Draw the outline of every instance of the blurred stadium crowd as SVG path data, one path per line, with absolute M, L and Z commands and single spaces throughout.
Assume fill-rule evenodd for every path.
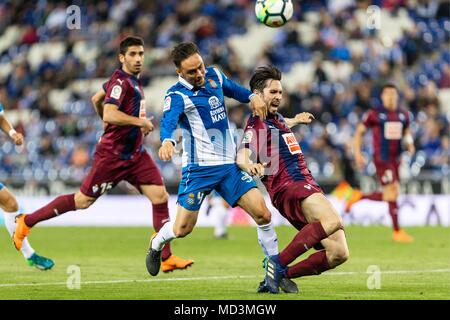
M 379 103 L 379 87 L 389 80 L 400 87 L 402 106 L 409 109 L 415 118 L 412 127 L 418 152 L 413 159 L 406 159 L 412 170 L 405 170 L 412 176 L 427 176 L 441 179 L 450 173 L 449 121 L 450 117 L 450 25 L 448 1 L 422 0 L 411 1 L 395 0 L 365 1 L 350 0 L 296 1 L 294 18 L 285 28 L 269 29 L 272 39 L 261 35 L 262 26 L 258 26 L 254 14 L 254 0 L 166 0 L 162 1 L 126 0 L 92 1 L 0 1 L 0 100 L 5 106 L 7 116 L 25 136 L 25 148 L 15 148 L 5 135 L 0 135 L 0 178 L 5 184 L 33 186 L 59 180 L 77 186 L 88 171 L 92 153 L 102 130 L 102 123 L 91 106 L 90 97 L 118 66 L 117 55 L 118 44 L 124 36 L 133 34 L 143 37 L 146 45 L 146 66 L 141 78 L 146 90 L 149 115 L 153 115 L 156 129 L 145 141 L 155 160 L 159 144 L 159 120 L 162 114 L 162 102 L 164 92 L 175 80 L 175 69 L 167 53 L 176 42 L 188 40 L 194 41 L 199 45 L 207 64 L 219 65 L 225 74 L 247 86 L 252 70 L 259 65 L 272 63 L 284 71 L 285 98 L 281 111 L 288 117 L 302 111 L 312 112 L 317 120 L 312 126 L 299 126 L 295 129 L 311 170 L 318 181 L 338 181 L 347 174 L 352 158 L 349 144 L 356 125 L 365 111 Z M 180 162 L 159 163 L 168 186 L 177 186 L 180 172 Z M 229 115 L 237 128 L 243 128 L 249 111 L 246 105 L 230 104 Z M 81 10 L 80 29 L 68 29 L 66 8 L 76 4 Z M 380 28 L 367 28 L 367 8 L 370 4 L 381 7 Z M 249 40 L 247 46 L 237 45 L 231 39 Z M 246 52 L 251 49 L 257 50 L 250 62 Z M 373 174 L 374 166 L 369 164 L 366 174 Z M 371 153 L 368 136 L 365 151 Z M 259 27 L 260 38 L 251 31 Z

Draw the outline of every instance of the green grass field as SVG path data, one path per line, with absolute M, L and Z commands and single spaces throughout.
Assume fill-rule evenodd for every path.
M 264 273 L 261 264 L 262 257 L 254 228 L 235 227 L 230 229 L 230 240 L 217 240 L 212 237 L 212 228 L 197 228 L 189 237 L 173 241 L 173 251 L 180 256 L 195 259 L 195 264 L 189 269 L 168 274 L 161 273 L 156 277 L 148 276 L 145 266 L 145 255 L 150 232 L 144 228 L 34 228 L 31 238 L 32 244 L 38 252 L 54 259 L 56 264 L 53 270 L 44 272 L 27 266 L 21 255 L 15 250 L 3 227 L 0 239 L 0 299 L 156 299 L 171 300 L 180 299 L 193 300 L 236 299 L 240 300 L 279 299 L 287 300 L 316 299 L 450 299 L 450 229 L 441 227 L 413 228 L 407 230 L 416 238 L 413 244 L 399 244 L 390 242 L 391 229 L 384 227 L 348 227 L 347 231 L 350 253 L 350 261 L 321 275 L 296 279 L 300 289 L 300 294 L 256 294 L 255 290 Z M 70 265 L 79 265 L 81 272 L 81 289 L 72 290 L 67 289 L 66 282 L 70 275 L 66 271 Z M 367 285 L 368 277 L 367 269 L 371 265 L 377 265 L 381 271 L 381 288 L 369 290 Z M 285 246 L 295 233 L 294 229 L 289 227 L 277 227 L 281 249 Z

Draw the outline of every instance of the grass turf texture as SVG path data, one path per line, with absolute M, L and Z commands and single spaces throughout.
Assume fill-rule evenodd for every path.
M 145 228 L 35 228 L 29 238 L 37 252 L 55 260 L 56 264 L 52 271 L 41 271 L 28 266 L 20 253 L 15 250 L 5 230 L 0 235 L 0 299 L 130 299 L 193 300 L 236 299 L 240 300 L 277 299 L 289 300 L 316 299 L 450 299 L 450 228 L 436 227 L 409 228 L 408 232 L 416 238 L 413 244 L 400 244 L 391 242 L 391 229 L 386 227 L 361 227 L 351 226 L 346 229 L 351 258 L 345 264 L 318 276 L 305 277 L 295 280 L 300 288 L 300 294 L 257 294 L 256 289 L 264 274 L 261 264 L 262 256 L 257 240 L 256 228 L 234 227 L 229 230 L 230 240 L 214 240 L 211 228 L 197 228 L 186 238 L 172 241 L 173 251 L 180 256 L 194 259 L 195 263 L 190 269 L 165 274 L 161 272 L 157 277 L 148 276 L 145 266 L 145 255 L 151 231 Z M 65 284 L 69 276 L 66 269 L 71 265 L 79 265 L 81 272 L 81 290 L 69 290 Z M 377 265 L 381 271 L 381 289 L 369 290 L 367 286 L 368 276 L 367 270 L 370 265 Z M 293 227 L 277 227 L 281 249 L 291 240 L 295 233 Z

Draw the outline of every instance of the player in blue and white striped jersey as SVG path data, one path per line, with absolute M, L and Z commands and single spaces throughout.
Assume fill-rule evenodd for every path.
M 152 240 L 147 258 L 147 267 L 150 275 L 158 274 L 160 260 L 159 256 L 164 244 L 175 238 L 186 236 L 192 231 L 196 223 L 199 209 L 206 195 L 215 189 L 232 207 L 239 206 L 251 215 L 258 226 L 258 240 L 265 254 L 278 253 L 277 236 L 271 221 L 271 215 L 260 192 L 251 176 L 240 170 L 235 163 L 236 149 L 229 122 L 225 105 L 225 95 L 242 103 L 250 103 L 254 113 L 264 118 L 267 112 L 263 101 L 249 90 L 228 79 L 219 69 L 212 67 L 206 68 L 196 45 L 190 42 L 177 45 L 172 52 L 172 58 L 177 68 L 179 81 L 167 91 L 164 106 L 164 113 L 161 123 L 161 139 L 162 145 L 159 151 L 160 158 L 166 162 L 172 159 L 176 143 L 171 136 L 179 124 L 183 136 L 182 175 L 178 193 L 178 210 L 176 220 L 167 222 Z

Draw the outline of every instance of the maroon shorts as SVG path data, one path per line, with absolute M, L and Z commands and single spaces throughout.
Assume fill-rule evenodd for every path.
M 138 188 L 142 185 L 164 185 L 163 180 L 159 170 L 154 161 L 145 150 L 129 160 L 122 160 L 114 156 L 110 156 L 96 152 L 94 156 L 92 167 L 88 175 L 84 180 L 80 189 L 83 194 L 87 196 L 97 198 L 123 180 L 128 182 Z
M 297 181 L 289 184 L 279 195 L 274 202 L 274 205 L 278 210 L 282 216 L 283 216 L 298 230 L 302 229 L 308 222 L 303 214 L 301 206 L 301 202 L 308 197 L 315 193 L 323 193 L 320 187 L 316 184 L 312 182 L 304 181 Z
M 399 163 L 397 162 L 375 162 L 376 172 L 378 179 L 383 186 L 395 182 L 399 182 Z

